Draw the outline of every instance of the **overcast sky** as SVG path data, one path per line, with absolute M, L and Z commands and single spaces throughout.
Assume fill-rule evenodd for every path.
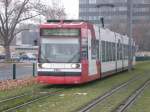
M 46 4 L 49 3 L 50 5 L 52 1 L 54 2 L 59 1 L 61 1 L 61 3 L 64 7 L 67 14 L 67 19 L 78 19 L 79 9 L 79 0 L 42 0 L 41 1 Z
M 67 13 L 69 18 L 67 19 L 78 19 L 79 7 L 79 0 L 62 0 Z

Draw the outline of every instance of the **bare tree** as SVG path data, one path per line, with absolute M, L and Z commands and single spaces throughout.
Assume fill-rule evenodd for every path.
M 62 7 L 58 7 L 57 4 L 53 3 L 52 6 L 53 7 L 47 6 L 49 5 L 44 5 L 39 3 L 36 7 L 37 10 L 38 8 L 38 13 L 39 13 L 47 19 L 65 19 L 66 17 L 66 15 L 65 10 L 63 6 Z
M 10 45 L 12 41 L 18 33 L 19 33 L 25 30 L 29 30 L 27 29 L 18 28 L 19 24 L 24 23 L 24 22 L 40 15 L 42 15 L 46 17 L 46 18 L 55 19 L 60 18 L 65 16 L 64 8 L 58 9 L 56 6 L 52 8 L 45 5 L 43 5 L 37 0 L 1 0 L 0 3 L 1 8 L 0 13 L 0 38 L 2 45 L 3 46 L 5 50 L 6 58 L 7 60 L 10 59 Z
M 150 51 L 150 35 L 149 31 L 150 27 L 150 24 L 148 24 L 144 22 L 142 22 L 142 23 L 134 25 L 133 30 L 133 37 L 136 42 L 136 43 L 138 46 L 140 51 Z
M 9 59 L 10 57 L 10 45 L 12 41 L 18 33 L 19 33 L 24 30 L 26 29 L 17 29 L 16 31 L 16 29 L 19 24 L 20 23 L 27 20 L 39 15 L 40 14 L 35 13 L 36 14 L 32 14 L 34 13 L 33 7 L 34 8 L 31 2 L 28 2 L 31 0 L 1 0 L 0 3 L 1 7 L 0 14 L 0 37 L 2 41 L 4 49 L 5 49 L 6 59 Z M 31 9 L 32 11 L 31 13 Z M 30 15 L 27 15 L 28 14 Z

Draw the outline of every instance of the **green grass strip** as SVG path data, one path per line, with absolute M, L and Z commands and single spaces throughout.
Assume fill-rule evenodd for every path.
M 77 109 L 81 108 L 81 107 L 97 97 L 103 94 L 110 89 L 117 85 L 130 79 L 131 77 L 139 75 L 143 75 L 143 77 L 145 73 L 149 71 L 150 66 L 150 62 L 141 62 L 136 65 L 135 70 L 128 72 L 121 73 L 117 75 L 107 78 L 89 83 L 87 84 L 75 86 L 72 88 L 67 87 L 69 86 L 63 87 L 66 88 L 66 91 L 61 94 L 57 94 L 54 96 L 40 101 L 28 106 L 28 107 L 21 109 L 20 109 L 16 112 L 61 112 L 68 112 L 77 111 Z M 124 93 L 126 92 L 125 90 Z M 134 88 L 134 85 L 133 86 Z

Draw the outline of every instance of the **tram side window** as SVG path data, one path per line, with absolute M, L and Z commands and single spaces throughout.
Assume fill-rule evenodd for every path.
M 117 59 L 118 61 L 120 57 L 119 54 L 119 43 L 117 43 Z
M 128 59 L 128 52 L 129 54 L 128 49 L 129 49 L 127 44 L 126 46 L 125 44 L 125 59 Z
M 112 56 L 111 49 L 111 42 L 108 42 L 108 52 L 107 50 L 108 54 L 108 60 L 106 61 L 111 61 Z
M 97 54 L 97 59 L 99 59 L 99 40 L 96 40 L 96 44 Z
M 123 59 L 125 59 L 126 52 L 126 48 L 124 44 L 123 45 Z
M 82 42 L 82 54 L 81 55 L 82 59 L 88 59 L 88 40 L 87 39 L 83 39 Z
M 117 60 L 116 59 L 116 44 L 114 42 L 112 47 L 113 49 L 113 61 Z
M 109 61 L 112 61 L 112 42 L 109 42 L 109 51 L 108 49 L 109 55 Z
M 101 41 L 102 51 L 102 62 L 105 62 L 105 56 L 106 58 L 105 51 L 105 41 Z
M 105 59 L 106 62 L 109 61 L 109 51 L 108 53 L 109 49 L 109 44 L 106 40 L 106 52 L 105 50 L 106 54 L 106 61 Z
M 99 52 L 98 47 L 99 49 L 98 44 L 98 40 L 92 40 L 91 45 L 91 51 L 92 49 L 91 55 L 92 53 L 92 59 L 98 59 L 99 55 L 99 54 L 98 50 Z
M 123 44 L 120 44 L 120 60 L 124 59 L 123 58 Z
M 89 47 L 86 46 L 82 47 L 82 59 L 88 59 L 88 48 Z
M 112 51 L 112 61 L 115 61 L 116 57 L 116 56 L 115 43 L 114 42 L 110 43 L 113 45 L 111 45 Z
M 114 45 L 112 41 L 110 44 L 111 54 L 110 62 L 111 61 L 115 60 L 114 59 L 114 46 L 112 45 Z
M 121 60 L 123 56 L 122 53 L 122 45 L 120 41 L 117 43 L 117 60 Z
M 115 47 L 115 43 L 106 41 L 102 41 L 102 60 L 103 62 L 114 61 L 116 58 L 115 50 L 116 52 L 115 48 L 116 49 Z

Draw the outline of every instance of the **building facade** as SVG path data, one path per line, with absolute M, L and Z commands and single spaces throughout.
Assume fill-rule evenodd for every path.
M 100 24 L 100 18 L 103 17 L 105 22 L 106 27 L 107 26 L 110 26 L 116 24 L 122 24 L 126 25 L 127 23 L 127 10 L 128 12 L 127 3 L 128 5 L 127 0 L 79 0 L 79 18 L 83 20 L 88 20 L 96 24 Z M 147 23 L 149 22 L 150 24 L 150 0 L 132 0 L 133 2 L 133 24 L 137 24 L 142 23 L 143 25 L 143 22 Z M 115 7 L 102 6 L 104 7 L 97 8 L 96 6 L 99 4 L 113 4 L 114 6 Z

